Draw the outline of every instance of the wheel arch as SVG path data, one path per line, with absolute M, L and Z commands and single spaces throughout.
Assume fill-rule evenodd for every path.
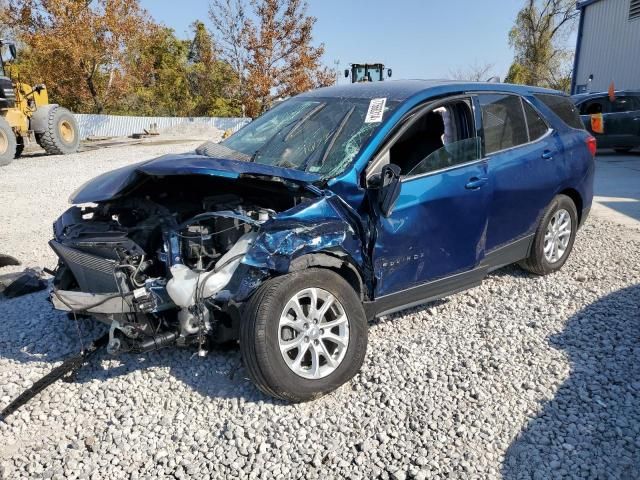
M 313 253 L 305 254 L 295 258 L 291 262 L 289 266 L 289 273 L 304 270 L 310 268 L 322 268 L 330 270 L 342 277 L 352 287 L 363 302 L 368 296 L 361 274 L 351 261 L 346 256 L 339 256 L 326 252 L 315 252 Z
M 578 219 L 578 225 L 582 225 L 583 206 L 583 202 L 581 194 L 575 189 L 571 188 L 566 188 L 558 193 L 568 196 L 572 200 L 576 208 Z

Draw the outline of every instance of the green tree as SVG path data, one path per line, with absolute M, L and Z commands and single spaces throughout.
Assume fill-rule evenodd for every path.
M 240 102 L 235 94 L 237 78 L 229 64 L 217 57 L 212 35 L 208 32 L 204 23 L 197 21 L 192 25 L 194 36 L 190 44 L 188 56 L 189 63 L 188 72 L 188 81 L 191 94 L 195 101 L 192 115 L 201 116 L 237 116 L 241 114 Z
M 519 12 L 514 25 L 509 34 L 509 42 L 515 53 L 513 62 L 505 81 L 511 83 L 517 83 L 554 88 L 566 88 L 567 80 L 570 76 L 570 66 L 573 55 L 572 51 L 566 47 L 568 37 L 574 29 L 578 13 L 575 0 L 526 0 L 525 6 Z

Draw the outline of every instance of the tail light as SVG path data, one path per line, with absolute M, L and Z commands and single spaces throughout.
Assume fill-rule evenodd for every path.
M 596 156 L 597 144 L 596 137 L 590 136 L 586 138 L 586 144 L 592 156 Z

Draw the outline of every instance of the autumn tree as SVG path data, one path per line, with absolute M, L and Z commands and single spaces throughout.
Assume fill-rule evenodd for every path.
M 449 74 L 450 78 L 457 80 L 461 80 L 479 82 L 483 82 L 488 80 L 493 77 L 494 65 L 489 63 L 479 63 L 475 62 L 467 67 L 455 70 L 451 70 Z
M 325 49 L 323 45 L 313 46 L 313 28 L 317 19 L 306 14 L 308 6 L 306 0 L 212 0 L 210 8 L 212 23 L 221 47 L 221 56 L 233 67 L 241 90 L 240 94 L 250 116 L 256 116 L 269 108 L 275 98 L 291 96 L 313 88 L 333 84 L 334 74 L 321 64 L 321 59 Z
M 509 42 L 515 52 L 514 60 L 505 81 L 512 83 L 517 83 L 563 89 L 567 88 L 570 80 L 572 52 L 566 45 L 568 37 L 574 30 L 578 13 L 575 0 L 526 0 L 526 4 L 518 13 L 515 24 L 509 34 Z
M 44 81 L 49 87 L 53 96 L 66 105 L 80 111 L 102 112 L 115 103 L 137 82 L 144 69 L 151 66 L 140 62 L 145 58 L 139 54 L 158 28 L 135 0 L 8 0 L 7 17 L 10 25 L 17 33 L 22 44 L 26 46 L 20 72 L 32 81 Z

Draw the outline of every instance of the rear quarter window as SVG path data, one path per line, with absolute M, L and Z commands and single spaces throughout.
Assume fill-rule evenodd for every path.
M 534 96 L 548 107 L 567 125 L 572 128 L 579 129 L 584 129 L 584 126 L 581 120 L 577 108 L 569 98 L 560 95 L 544 94 L 536 94 Z

